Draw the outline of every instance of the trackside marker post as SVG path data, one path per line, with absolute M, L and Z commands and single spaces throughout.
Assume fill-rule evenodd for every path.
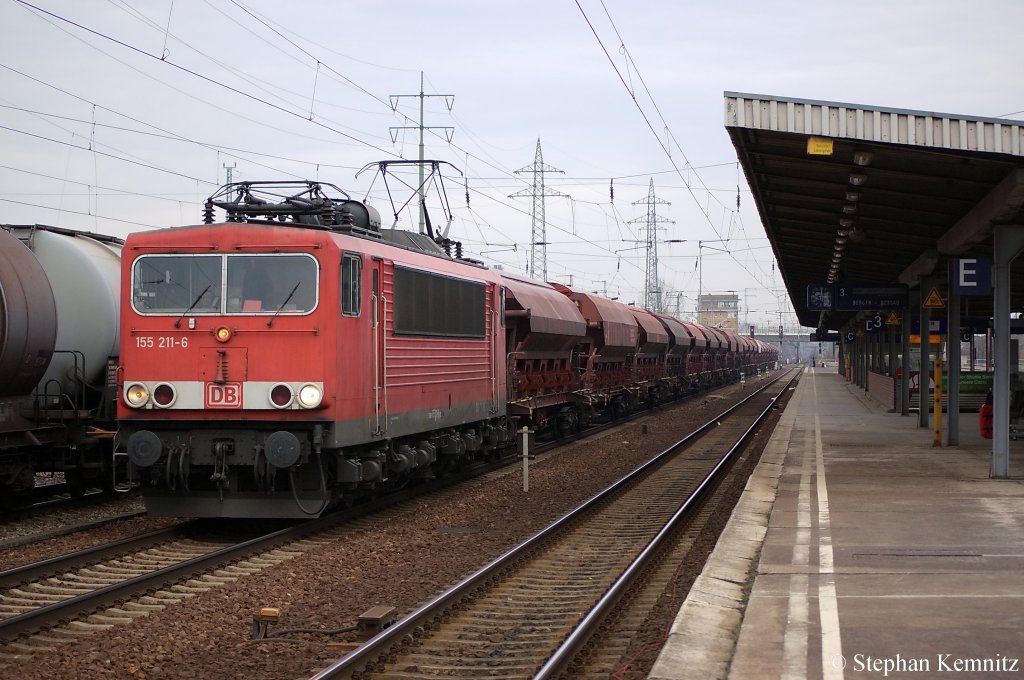
M 942 385 L 943 363 L 942 358 L 937 358 L 934 362 L 934 373 L 933 378 L 935 386 L 934 391 L 934 428 L 933 447 L 942 447 Z
M 525 426 L 521 428 L 522 438 L 522 449 L 523 471 L 523 491 L 528 493 L 529 487 L 529 428 Z

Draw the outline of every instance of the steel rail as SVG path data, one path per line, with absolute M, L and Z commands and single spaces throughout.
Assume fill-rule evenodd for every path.
M 342 510 L 227 547 L 145 574 L 110 585 L 15 616 L 0 620 L 0 642 L 4 642 L 92 612 L 110 604 L 183 580 L 226 563 L 232 562 L 327 529 L 352 518 L 381 509 L 460 483 L 503 467 L 508 461 L 479 462 L 471 467 L 424 484 L 376 499 L 352 508 Z M 28 574 L 33 571 L 42 574 L 54 571 L 54 564 L 66 558 L 61 556 L 1 573 L 0 577 L 7 575 L 7 583 L 15 585 L 31 578 Z M 144 540 L 162 532 L 153 532 L 142 536 L 126 539 L 92 549 L 96 554 L 105 549 L 114 550 L 114 556 L 127 550 L 124 544 L 136 541 L 142 546 Z
M 105 517 L 101 519 L 88 521 L 77 524 L 65 526 L 58 529 L 0 540 L 0 550 L 7 550 L 54 539 L 74 533 L 82 532 L 98 528 L 117 521 L 128 520 L 146 515 L 145 510 L 138 510 Z
M 668 543 L 678 527 L 692 513 L 698 510 L 701 503 L 712 487 L 731 464 L 739 451 L 743 449 L 754 432 L 777 404 L 778 396 L 762 412 L 680 506 L 664 526 L 633 560 L 549 658 L 547 662 L 535 673 L 532 680 L 547 680 L 562 672 L 585 645 L 600 624 L 614 608 L 620 599 L 643 573 L 651 559 Z M 800 376 L 798 371 L 789 381 L 787 388 Z
M 759 388 L 747 397 L 711 419 L 660 453 L 643 465 L 586 501 L 547 527 L 501 555 L 445 592 L 429 601 L 399 621 L 385 629 L 360 647 L 313 675 L 310 680 L 321 680 L 350 677 L 364 667 L 374 662 L 376 657 L 404 640 L 413 639 L 418 629 L 424 628 L 437 615 L 458 602 L 469 597 L 474 589 L 482 586 L 525 555 L 542 545 L 575 521 L 660 464 L 680 447 L 699 437 L 708 430 L 715 427 L 720 419 L 730 414 L 781 380 L 785 375 L 780 376 Z
M 271 549 L 283 543 L 300 539 L 310 533 L 322 530 L 339 520 L 335 514 L 299 525 L 283 529 L 202 555 L 170 566 L 55 603 L 0 621 L 0 641 L 9 641 L 17 637 L 88 613 L 115 602 L 127 599 L 140 593 L 165 587 L 168 583 L 183 580 L 226 563 L 242 559 L 256 553 Z
M 0 588 L 11 588 L 28 581 L 90 565 L 159 543 L 182 529 L 182 524 L 131 537 L 122 539 L 83 549 L 79 551 L 0 571 Z

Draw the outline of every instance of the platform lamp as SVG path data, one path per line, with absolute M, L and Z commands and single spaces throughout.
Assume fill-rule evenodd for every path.
M 836 231 L 838 236 L 848 238 L 851 243 L 860 243 L 865 240 L 867 235 L 865 231 L 856 225 L 855 220 L 849 217 L 843 217 L 839 219 L 840 229 Z
M 873 152 L 862 150 L 854 151 L 853 158 L 853 164 L 864 167 L 869 166 L 873 160 L 874 156 Z

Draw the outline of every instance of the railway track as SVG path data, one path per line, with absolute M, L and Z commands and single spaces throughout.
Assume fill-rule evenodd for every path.
M 224 537 L 219 541 L 190 536 L 190 527 L 176 526 L 0 572 L 0 639 L 7 642 L 100 608 L 104 605 L 206 569 L 223 557 L 230 557 L 237 548 L 253 541 L 240 542 L 236 538 Z M 93 616 L 91 623 L 101 627 L 115 623 L 117 618 L 145 615 L 155 602 L 129 602 L 124 609 Z M 32 645 L 46 647 L 55 640 L 38 634 L 31 643 L 14 646 L 22 651 L 32 651 Z
M 465 474 L 438 480 L 398 496 L 379 500 L 324 518 L 229 546 L 230 541 L 212 541 L 207 538 L 183 537 L 181 528 L 162 531 L 98 547 L 77 554 L 0 573 L 0 656 L 21 658 L 56 649 L 84 635 L 123 624 L 210 589 L 285 561 L 325 542 L 338 540 L 345 532 L 359 529 L 344 523 L 361 514 L 399 505 L 402 501 L 472 477 L 486 475 L 508 462 L 480 463 Z
M 748 438 L 798 373 L 790 372 L 753 395 L 664 452 L 658 458 L 430 602 L 315 676 L 316 680 L 346 677 L 401 678 L 555 677 L 571 668 L 573 677 L 607 676 L 623 656 L 624 643 L 606 637 L 615 634 L 616 621 L 629 630 L 643 613 L 630 612 L 628 603 L 651 599 L 642 586 L 646 580 L 655 591 L 666 582 L 665 569 L 649 568 L 674 550 L 685 552 L 694 530 L 685 529 Z M 587 648 L 601 629 L 605 631 L 600 643 Z M 598 648 L 619 650 L 617 654 L 591 653 Z
M 110 515 L 99 519 L 82 521 L 48 530 L 0 540 L 0 551 L 11 550 L 33 544 L 73 534 L 93 531 L 113 523 L 144 517 L 146 514 L 144 510 L 139 510 Z
M 245 540 L 218 540 L 188 535 L 200 530 L 180 525 L 0 572 L 0 657 L 24 657 L 51 651 L 91 633 L 127 623 L 195 595 L 284 562 L 326 542 L 336 541 L 348 531 L 359 531 L 358 517 L 398 506 L 402 502 L 498 469 L 508 462 L 493 461 L 474 465 L 463 474 L 453 475 L 352 508 Z M 210 525 L 205 521 L 196 521 L 195 525 Z

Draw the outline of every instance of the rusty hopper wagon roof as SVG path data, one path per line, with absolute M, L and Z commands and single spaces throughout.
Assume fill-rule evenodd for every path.
M 694 343 L 693 347 L 697 349 L 717 349 L 719 345 L 717 337 L 712 340 L 704 333 L 704 327 L 694 324 L 685 322 L 681 322 L 686 329 L 694 338 Z
M 581 337 L 586 335 L 586 321 L 574 303 L 562 294 L 547 284 L 508 275 L 503 273 L 501 279 L 506 288 L 506 306 L 512 309 L 520 309 L 527 312 L 530 323 L 530 332 L 551 335 L 570 337 Z
M 559 283 L 552 283 L 553 287 L 567 296 L 576 304 L 589 325 L 601 329 L 596 337 L 604 356 L 619 356 L 635 350 L 639 336 L 639 327 L 628 306 L 599 296 L 575 291 Z
M 664 314 L 654 313 L 668 331 L 673 340 L 669 353 L 672 354 L 679 354 L 687 352 L 693 345 L 694 339 L 693 334 L 678 320 L 673 317 Z
M 643 331 L 641 338 L 643 345 L 638 349 L 644 353 L 655 354 L 660 352 L 669 345 L 669 334 L 665 327 L 651 313 L 644 310 L 634 309 L 632 312 L 634 317 Z

